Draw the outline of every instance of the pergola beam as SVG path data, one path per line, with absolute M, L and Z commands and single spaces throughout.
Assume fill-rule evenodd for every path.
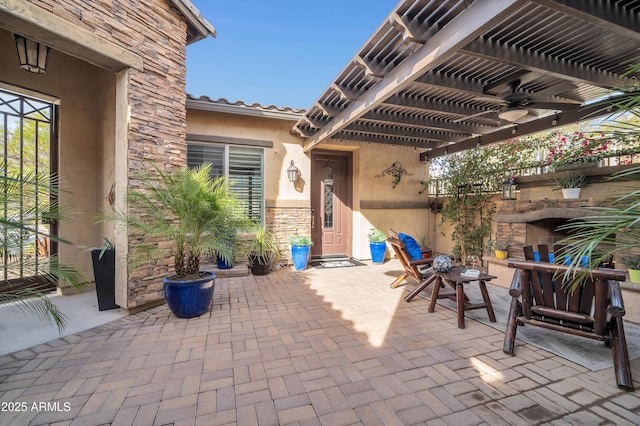
M 424 44 L 428 38 L 426 33 L 414 22 L 410 22 L 408 23 L 403 20 L 403 18 L 396 13 L 392 13 L 389 18 L 389 23 L 401 33 L 403 40 L 420 44 Z
M 430 130 L 393 126 L 382 125 L 374 123 L 368 123 L 360 121 L 359 122 L 351 124 L 344 129 L 347 131 L 360 132 L 373 134 L 405 137 L 417 139 L 427 139 L 425 140 L 444 142 L 455 141 L 455 138 L 448 136 L 442 132 L 435 132 Z M 458 140 L 464 139 L 464 135 L 459 135 Z
M 620 35 L 640 41 L 640 32 L 638 32 L 640 25 L 637 15 L 623 13 L 621 8 L 612 8 L 609 2 L 603 1 L 567 0 L 532 0 L 536 3 L 565 14 L 573 16 L 587 22 L 603 27 Z
M 344 130 L 333 135 L 331 139 L 336 140 L 344 140 L 393 145 L 407 146 L 419 148 L 432 148 L 433 146 L 437 146 L 442 143 L 438 141 L 424 140 L 413 138 L 405 138 L 397 136 L 379 135 L 356 133 Z
M 448 114 L 457 117 L 464 117 L 480 113 L 486 111 L 486 109 L 475 108 L 460 104 L 454 104 L 450 102 L 446 102 L 429 99 L 422 99 L 401 95 L 395 95 L 384 101 L 384 104 L 411 108 L 417 111 L 427 112 L 426 111 L 442 114 Z M 497 126 L 500 122 L 497 112 L 491 112 L 476 118 L 484 121 L 491 122 Z
M 555 119 L 555 126 L 559 127 L 571 124 L 586 119 L 592 119 L 603 116 L 612 114 L 613 112 L 605 108 L 600 104 L 595 106 L 586 107 L 576 111 L 565 111 L 552 116 L 545 117 L 509 127 L 489 134 L 465 139 L 454 144 L 444 147 L 440 147 L 424 153 L 420 153 L 420 160 L 424 161 L 444 155 L 462 151 L 474 148 L 479 144 L 484 146 L 493 143 L 542 131 L 551 128 L 551 121 Z M 514 128 L 516 131 L 514 135 Z
M 467 79 L 447 76 L 440 73 L 436 73 L 429 71 L 414 81 L 419 85 L 423 85 L 430 88 L 442 88 L 473 96 L 487 96 L 484 92 L 484 84 L 480 82 Z
M 633 84 L 632 80 L 613 74 L 566 61 L 561 61 L 555 58 L 542 55 L 536 52 L 503 45 L 481 38 L 477 38 L 461 49 L 463 53 L 486 60 L 495 61 L 562 79 L 605 88 L 621 87 Z
M 480 134 L 493 130 L 494 126 L 485 126 L 477 124 L 470 124 L 462 122 L 456 123 L 446 120 L 418 116 L 414 116 L 409 114 L 385 112 L 374 110 L 365 114 L 362 118 L 368 120 L 377 121 L 391 125 L 404 125 L 461 134 L 463 135 Z
M 343 129 L 366 113 L 379 105 L 386 99 L 409 85 L 417 78 L 449 58 L 460 49 L 527 3 L 527 0 L 476 0 L 465 10 L 453 19 L 435 34 L 419 49 L 392 70 L 381 80 L 315 134 L 306 140 L 304 151 L 307 152 L 320 143 Z

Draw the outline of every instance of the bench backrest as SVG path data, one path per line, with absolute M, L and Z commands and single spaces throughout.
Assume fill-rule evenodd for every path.
M 603 333 L 606 326 L 609 284 L 609 279 L 618 281 L 626 279 L 624 271 L 608 269 L 597 269 L 593 271 L 583 284 L 572 291 L 572 279 L 564 277 L 568 266 L 548 262 L 548 246 L 539 244 L 538 251 L 540 261 L 534 261 L 533 246 L 524 246 L 526 261 L 512 260 L 508 262 L 509 267 L 519 268 L 520 295 L 512 294 L 521 297 L 523 314 L 528 319 L 532 318 L 547 322 L 557 322 L 559 326 L 591 329 L 598 334 Z M 562 248 L 558 247 L 555 252 L 556 259 L 564 259 Z

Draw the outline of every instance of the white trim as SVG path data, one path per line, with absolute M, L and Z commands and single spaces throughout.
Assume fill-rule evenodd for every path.
M 205 111 L 218 112 L 239 115 L 264 117 L 292 121 L 297 121 L 303 117 L 303 113 L 289 112 L 273 110 L 267 110 L 236 105 L 231 105 L 212 102 L 207 101 L 193 100 L 188 99 L 186 102 L 186 108 L 189 109 Z
M 0 0 L 0 27 L 14 33 L 20 34 L 67 54 L 113 72 L 119 72 L 126 68 L 132 68 L 143 72 L 143 61 L 142 57 L 79 26 L 50 12 L 43 8 L 25 1 L 15 0 Z

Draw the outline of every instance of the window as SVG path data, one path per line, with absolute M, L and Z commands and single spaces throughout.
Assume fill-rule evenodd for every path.
M 229 145 L 203 144 L 189 143 L 187 151 L 187 163 L 190 168 L 208 162 L 212 164 L 211 171 L 212 177 L 228 176 L 231 191 L 235 193 L 243 203 L 247 217 L 258 223 L 263 223 L 264 211 L 264 167 L 263 162 L 264 152 L 262 148 L 244 147 Z
M 34 175 L 47 175 L 56 172 L 56 165 L 52 155 L 56 150 L 56 135 L 54 128 L 56 107 L 52 102 L 23 95 L 7 90 L 0 90 L 0 151 L 2 155 L 1 161 L 5 166 L 0 172 L 10 176 L 31 181 Z M 0 281 L 5 282 L 0 287 L 0 294 L 8 281 L 13 282 L 9 287 L 13 289 L 25 287 L 37 290 L 44 290 L 56 288 L 50 283 L 42 284 L 32 276 L 40 266 L 41 259 L 48 257 L 55 252 L 55 244 L 50 249 L 47 234 L 55 235 L 56 229 L 54 223 L 44 223 L 40 220 L 42 213 L 50 206 L 51 194 L 34 191 L 32 185 L 18 184 L 9 186 L 11 193 L 4 193 L 0 205 L 0 215 L 4 221 L 18 222 L 34 230 L 34 233 L 26 230 L 18 231 L 6 225 L 0 227 L 0 237 L 4 242 L 4 250 L 0 249 Z

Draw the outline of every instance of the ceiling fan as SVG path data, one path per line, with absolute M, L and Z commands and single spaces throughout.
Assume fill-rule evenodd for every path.
M 508 90 L 496 95 L 489 93 L 506 84 L 485 86 L 484 90 L 485 95 L 474 98 L 474 100 L 479 101 L 496 103 L 500 104 L 500 106 L 468 116 L 453 120 L 453 122 L 460 122 L 470 118 L 497 112 L 500 119 L 510 122 L 523 122 L 529 119 L 537 116 L 536 109 L 543 109 L 564 111 L 577 109 L 581 106 L 581 102 L 576 100 L 558 96 L 559 94 L 567 92 L 577 88 L 574 84 L 567 82 L 558 83 L 547 88 L 534 93 L 526 92 L 521 90 L 521 80 L 518 78 L 507 83 Z

